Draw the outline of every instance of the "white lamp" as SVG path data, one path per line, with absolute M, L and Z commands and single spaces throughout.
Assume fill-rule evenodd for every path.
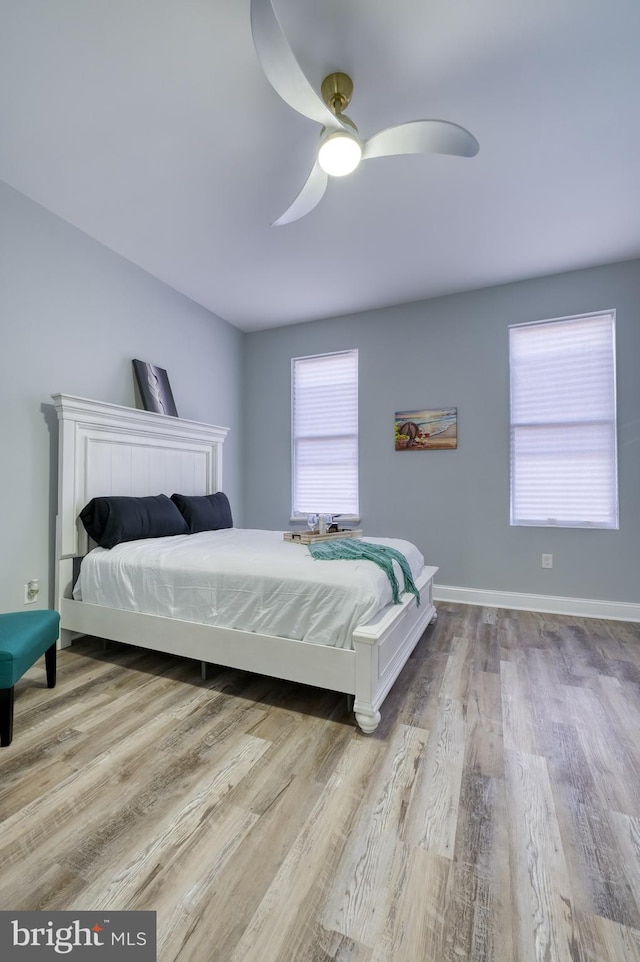
M 345 176 L 357 168 L 362 156 L 362 148 L 357 136 L 342 130 L 330 132 L 322 141 L 318 153 L 318 162 L 321 168 L 328 174 L 332 176 Z

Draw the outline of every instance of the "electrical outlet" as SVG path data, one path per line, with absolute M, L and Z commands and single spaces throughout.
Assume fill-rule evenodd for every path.
M 37 601 L 40 589 L 39 580 L 37 579 L 33 579 L 24 585 L 24 604 L 31 604 Z
M 542 568 L 545 568 L 549 569 L 553 567 L 553 554 L 547 554 L 543 553 L 541 557 L 541 562 Z

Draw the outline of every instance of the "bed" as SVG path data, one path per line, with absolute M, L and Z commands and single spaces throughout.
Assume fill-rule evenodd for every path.
M 388 604 L 371 616 L 361 615 L 346 630 L 346 637 L 327 637 L 327 626 L 315 642 L 284 636 L 269 631 L 209 624 L 192 612 L 173 617 L 174 606 L 154 612 L 133 610 L 117 599 L 98 604 L 88 591 L 79 592 L 76 586 L 81 561 L 94 547 L 78 517 L 91 498 L 113 496 L 145 496 L 180 492 L 186 496 L 209 494 L 222 490 L 222 455 L 227 429 L 177 418 L 56 393 L 53 398 L 59 421 L 58 505 L 56 532 L 56 604 L 61 616 L 60 647 L 69 646 L 77 635 L 88 635 L 191 658 L 205 664 L 216 664 L 325 688 L 352 696 L 356 721 L 363 732 L 373 733 L 380 722 L 380 707 L 419 639 L 436 614 L 432 598 L 432 581 L 438 569 L 412 559 L 415 583 L 420 593 L 421 605 L 408 591 L 401 596 L 401 604 Z M 276 550 L 315 566 L 351 564 L 347 562 L 312 561 L 303 545 L 285 543 L 281 532 L 262 532 L 259 537 L 271 539 Z M 190 541 L 211 548 L 200 534 L 169 539 L 176 543 Z M 232 536 L 230 532 L 223 533 L 216 543 Z M 239 539 L 250 536 L 239 529 Z M 94 557 L 105 552 L 94 548 Z

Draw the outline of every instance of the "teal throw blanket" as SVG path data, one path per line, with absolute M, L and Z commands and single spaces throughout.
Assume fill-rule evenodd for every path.
M 420 603 L 420 594 L 414 582 L 409 565 L 405 556 L 398 550 L 389 546 L 366 542 L 358 539 L 336 539 L 319 542 L 313 542 L 308 545 L 311 555 L 318 560 L 369 560 L 375 563 L 386 573 L 392 587 L 393 599 L 394 604 L 401 604 L 401 599 L 399 585 L 393 566 L 393 560 L 397 561 L 402 571 L 404 578 L 404 590 L 415 595 L 418 607 Z

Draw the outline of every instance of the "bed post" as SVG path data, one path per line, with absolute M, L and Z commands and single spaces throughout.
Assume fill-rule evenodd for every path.
M 56 558 L 55 581 L 55 609 L 60 613 L 63 599 L 72 597 L 73 581 L 73 559 L 62 559 L 58 553 Z M 58 647 L 62 649 L 70 646 L 76 633 L 65 629 L 61 628 L 59 634 Z
M 367 709 L 366 711 L 362 710 L 355 710 L 355 717 L 358 725 L 364 734 L 373 734 L 377 728 L 381 719 L 380 711 Z
M 362 637 L 356 639 L 357 631 L 354 635 L 354 647 L 356 658 L 356 689 L 354 703 L 354 714 L 359 727 L 366 734 L 373 734 L 380 723 L 381 715 L 374 701 L 376 685 L 378 678 L 378 649 L 374 638 Z
M 58 419 L 58 510 L 56 520 L 55 549 L 56 554 L 54 579 L 55 609 L 62 615 L 62 600 L 72 598 L 74 575 L 74 557 L 77 552 L 77 533 L 75 525 L 75 513 L 73 509 L 73 498 L 75 475 L 74 467 L 76 453 L 75 446 L 76 440 L 74 426 L 63 418 L 62 395 L 53 395 Z M 64 648 L 71 646 L 75 633 L 62 627 L 62 620 L 57 647 Z M 69 527 L 69 517 L 73 517 L 73 525 Z
M 420 607 L 413 594 L 403 593 L 401 607 L 390 605 L 378 616 L 366 625 L 356 628 L 353 634 L 353 642 L 356 659 L 354 711 L 357 723 L 363 732 L 371 735 L 379 725 L 381 718 L 379 709 L 388 693 L 429 623 L 433 622 L 436 614 L 432 599 L 432 583 L 438 568 L 425 566 L 416 580 L 416 585 L 420 592 Z

